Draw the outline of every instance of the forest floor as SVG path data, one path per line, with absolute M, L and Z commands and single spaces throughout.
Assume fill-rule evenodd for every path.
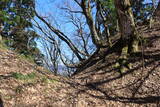
M 16 54 L 15 52 L 5 49 L 0 46 L 0 107 L 50 107 L 160 107 L 160 24 L 156 24 L 151 28 L 146 27 L 148 26 L 141 27 L 141 32 L 144 38 L 143 49 L 140 45 L 140 49 L 144 50 L 143 55 L 141 51 L 131 56 L 128 61 L 131 63 L 132 67 L 133 68 L 129 69 L 121 75 L 117 72 L 116 63 L 119 56 L 117 53 L 113 53 L 102 58 L 97 56 L 98 60 L 83 67 L 84 69 L 80 72 L 70 78 L 59 76 L 55 76 L 48 72 L 43 68 L 39 67 Z

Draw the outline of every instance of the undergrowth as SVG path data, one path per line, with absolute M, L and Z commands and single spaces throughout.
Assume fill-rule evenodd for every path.
M 9 48 L 5 43 L 5 41 L 1 40 L 0 43 L 0 49 L 5 50 L 9 49 Z
M 22 80 L 26 80 L 35 79 L 36 77 L 36 73 L 33 72 L 25 75 L 21 73 L 15 72 L 16 73 L 12 73 L 12 77 L 16 79 Z

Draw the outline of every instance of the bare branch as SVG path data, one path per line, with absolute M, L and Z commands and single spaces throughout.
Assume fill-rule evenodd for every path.
M 78 50 L 75 46 L 71 41 L 64 33 L 50 25 L 44 18 L 38 15 L 36 11 L 35 10 L 35 15 L 43 22 L 47 25 L 48 28 L 50 28 L 50 30 L 54 32 L 60 39 L 66 43 L 75 54 L 80 61 L 83 60 L 80 55 L 79 56 Z
M 82 11 L 78 11 L 72 10 L 68 8 L 64 7 L 60 8 L 60 9 L 68 11 L 72 13 L 84 13 Z

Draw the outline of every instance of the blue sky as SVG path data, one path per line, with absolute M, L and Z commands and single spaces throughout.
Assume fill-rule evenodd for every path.
M 64 13 L 65 15 L 64 11 L 60 10 L 59 8 L 63 6 L 65 3 L 66 2 L 73 1 L 71 0 L 36 0 L 36 9 L 38 12 L 39 13 L 44 16 L 46 15 L 47 17 L 49 14 L 53 16 L 51 20 L 53 20 L 53 23 L 55 19 L 56 21 L 59 25 L 61 28 L 60 28 L 63 32 L 67 33 L 71 34 L 69 33 L 73 32 L 73 26 L 70 26 L 72 25 L 66 23 L 64 19 L 65 19 L 64 16 L 65 16 Z
M 64 20 L 64 15 L 63 11 L 62 11 L 58 8 L 61 7 L 65 4 L 65 2 L 69 1 L 67 2 L 71 2 L 74 0 L 36 0 L 36 9 L 38 12 L 39 13 L 44 16 L 46 16 L 44 15 L 48 16 L 48 14 L 52 15 L 53 17 L 61 27 L 60 28 L 62 31 L 69 35 L 71 35 L 74 29 L 73 25 L 69 24 L 66 24 Z M 145 0 L 145 2 L 150 2 L 153 0 Z M 72 3 L 71 4 L 72 6 L 76 6 Z M 157 1 L 159 0 L 155 0 Z
M 64 19 L 66 18 L 64 18 L 65 14 L 63 10 L 62 12 L 59 8 L 63 6 L 65 3 L 65 2 L 69 2 L 71 0 L 36 0 L 36 9 L 40 15 L 44 16 L 48 16 L 48 14 L 50 14 L 54 17 L 51 17 L 54 19 L 50 19 L 53 21 L 53 25 L 54 25 L 54 21 L 55 19 L 58 24 L 59 24 L 60 28 L 59 29 L 63 31 L 65 34 L 70 35 L 72 34 L 74 30 L 74 26 L 68 23 L 66 23 Z M 67 49 L 66 47 L 65 49 Z
M 66 2 L 70 2 L 72 6 L 75 6 L 75 4 L 73 4 L 73 0 L 36 0 L 36 10 L 43 15 L 47 15 L 49 14 L 53 15 L 55 19 L 59 19 L 57 20 L 58 22 L 56 23 L 60 23 L 58 24 L 62 25 L 62 30 L 69 32 L 69 31 L 72 32 L 72 30 L 73 26 L 69 25 L 67 25 L 64 21 L 64 13 L 58 9 L 58 8 L 63 6 L 65 3 Z M 150 2 L 153 0 L 145 0 L 145 2 Z M 155 0 L 157 1 L 159 0 Z M 63 26 L 64 25 L 66 26 Z
M 64 14 L 66 13 L 62 13 L 65 11 L 61 11 L 59 8 L 59 7 L 64 6 L 65 2 L 71 2 L 74 0 L 36 0 L 36 9 L 40 15 L 44 16 L 48 16 L 48 14 L 52 15 L 54 17 L 51 17 L 58 20 L 56 20 L 59 25 L 61 26 L 60 29 L 67 34 L 71 36 L 72 36 L 72 34 L 74 30 L 74 29 L 73 25 L 69 24 L 66 24 L 64 18 Z M 64 49 L 62 50 L 67 54 L 69 55 L 67 56 L 71 56 L 71 54 L 69 50 L 69 48 L 65 48 L 68 46 L 64 45 L 63 46 Z M 41 49 L 42 52 L 43 47 L 42 49 L 40 42 L 36 42 L 38 43 L 38 48 Z M 145 2 L 150 2 L 153 0 L 145 0 Z M 75 4 L 71 3 L 72 6 L 76 6 Z M 159 1 L 157 0 L 156 0 L 157 2 Z
M 58 4 L 61 3 L 61 0 L 36 0 L 36 9 L 38 12 L 45 13 L 49 13 L 47 12 L 51 13 L 49 12 L 56 13 L 57 9 L 56 10 L 56 5 L 54 4 Z

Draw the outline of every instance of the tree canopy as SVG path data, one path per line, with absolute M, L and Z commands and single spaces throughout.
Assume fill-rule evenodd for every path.
M 0 33 L 2 37 L 5 41 L 6 45 L 10 46 L 13 49 L 20 53 L 25 55 L 29 55 L 33 56 L 37 54 L 40 54 L 40 52 L 36 46 L 35 38 L 39 36 L 38 35 L 33 29 L 32 20 L 34 18 L 35 2 L 34 0 L 1 0 L 0 3 L 0 22 L 1 28 Z

